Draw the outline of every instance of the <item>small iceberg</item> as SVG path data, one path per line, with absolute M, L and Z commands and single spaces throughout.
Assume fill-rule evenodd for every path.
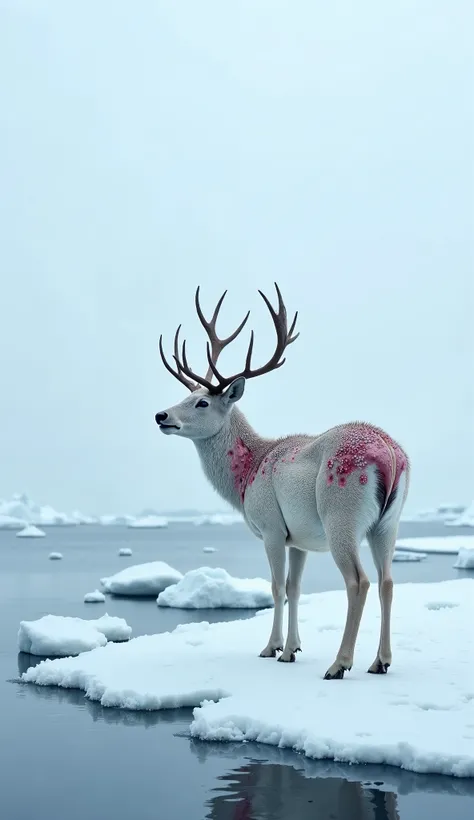
M 28 525 L 23 529 L 16 533 L 16 537 L 27 538 L 40 538 L 45 536 L 44 532 L 34 525 Z

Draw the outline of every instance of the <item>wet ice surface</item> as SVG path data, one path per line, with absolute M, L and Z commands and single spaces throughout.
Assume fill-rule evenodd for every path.
M 47 539 L 18 542 L 12 532 L 0 532 L 0 599 L 2 603 L 2 628 L 0 632 L 0 685 L 2 733 L 0 748 L 0 816 L 15 820 L 53 820 L 112 817 L 120 820 L 134 816 L 138 818 L 241 820 L 301 820 L 320 818 L 393 820 L 398 810 L 401 820 L 428 816 L 434 820 L 454 819 L 469 816 L 474 796 L 474 784 L 469 780 L 412 774 L 392 767 L 359 767 L 311 761 L 293 753 L 252 744 L 225 745 L 191 740 L 187 734 L 192 715 L 186 710 L 144 714 L 105 708 L 85 700 L 82 692 L 23 686 L 7 681 L 37 661 L 26 655 L 17 656 L 16 637 L 20 620 L 38 618 L 47 613 L 90 618 L 88 605 L 83 603 L 84 591 L 97 588 L 100 578 L 123 569 L 126 564 L 162 559 L 184 573 L 202 564 L 203 546 L 217 546 L 218 552 L 205 558 L 210 566 L 224 566 L 233 576 L 269 577 L 263 548 L 240 526 L 222 528 L 178 526 L 157 531 L 86 527 L 50 532 Z M 248 617 L 246 612 L 187 611 L 156 607 L 156 601 L 107 598 L 107 612 L 125 618 L 136 635 L 165 631 L 188 621 L 219 621 Z M 465 577 L 471 573 L 454 569 L 452 556 L 430 555 L 424 562 L 394 564 L 395 580 L 432 581 Z M 303 592 L 342 588 L 341 580 L 328 555 L 308 557 Z M 404 525 L 400 534 L 444 534 L 442 527 Z M 44 561 L 52 547 L 64 553 L 63 562 Z M 133 559 L 118 558 L 117 551 L 121 546 L 133 548 Z M 364 554 L 364 564 L 375 581 L 369 554 Z

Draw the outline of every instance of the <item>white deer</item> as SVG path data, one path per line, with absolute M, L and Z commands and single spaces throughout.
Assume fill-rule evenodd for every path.
M 317 436 L 292 435 L 277 439 L 263 438 L 256 433 L 236 405 L 244 392 L 246 380 L 283 366 L 282 353 L 300 334 L 294 335 L 297 313 L 288 331 L 286 309 L 277 284 L 278 310 L 274 309 L 266 296 L 260 291 L 274 322 L 277 340 L 274 354 L 264 366 L 252 370 L 253 330 L 243 371 L 225 378 L 216 367 L 220 351 L 237 337 L 248 320 L 249 313 L 230 337 L 221 340 L 216 333 L 216 320 L 225 295 L 220 298 L 210 321 L 206 320 L 200 307 L 198 287 L 195 297 L 196 310 L 209 338 L 207 345 L 208 371 L 204 379 L 192 371 L 187 361 L 185 341 L 180 349 L 178 326 L 174 342 L 175 370 L 166 360 L 160 336 L 160 353 L 166 369 L 191 391 L 191 395 L 173 407 L 156 414 L 155 419 L 163 433 L 191 439 L 196 447 L 206 476 L 221 496 L 242 513 L 249 528 L 264 544 L 271 570 L 274 605 L 273 625 L 267 646 L 261 652 L 261 657 L 275 657 L 279 651 L 278 661 L 292 662 L 301 647 L 298 626 L 298 605 L 302 575 L 308 551 L 330 551 L 344 578 L 348 600 L 347 617 L 341 644 L 335 660 L 325 674 L 325 679 L 339 679 L 352 667 L 355 644 L 370 583 L 358 558 L 362 538 L 367 537 L 377 571 L 381 614 L 380 640 L 376 657 L 368 671 L 383 675 L 391 664 L 390 619 L 393 588 L 391 566 L 400 517 L 409 484 L 409 461 L 401 447 L 382 430 L 367 423 L 355 422 L 336 426 Z M 288 630 L 286 643 L 283 649 L 283 613 L 286 594 L 288 602 Z M 289 573 L 285 580 L 286 546 L 289 550 Z

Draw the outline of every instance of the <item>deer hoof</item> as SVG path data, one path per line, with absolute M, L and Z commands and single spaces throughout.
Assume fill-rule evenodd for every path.
M 391 663 L 384 662 L 378 658 L 368 669 L 368 673 L 375 674 L 386 674 L 389 667 Z
M 278 662 L 288 663 L 292 663 L 296 661 L 296 656 L 294 652 L 289 653 L 286 657 L 283 653 L 278 659 Z
M 300 652 L 302 651 L 300 647 L 297 647 L 296 649 L 288 651 L 285 655 L 285 651 L 283 651 L 283 654 L 278 658 L 278 662 L 291 663 L 295 662 L 296 658 L 296 652 Z
M 334 664 L 326 673 L 324 676 L 324 680 L 340 680 L 344 678 L 345 671 L 350 671 L 351 667 L 346 667 L 339 665 Z
M 267 647 L 260 653 L 259 657 L 266 658 L 275 658 L 277 652 L 281 652 L 283 651 L 283 647 L 273 647 L 269 646 L 271 647 Z

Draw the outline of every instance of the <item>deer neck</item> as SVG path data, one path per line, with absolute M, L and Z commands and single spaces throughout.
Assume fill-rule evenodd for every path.
M 263 459 L 275 444 L 275 440 L 261 438 L 251 426 L 241 411 L 234 406 L 220 431 L 215 435 L 209 438 L 194 441 L 204 472 L 217 492 L 236 509 L 242 509 L 247 484 Z

